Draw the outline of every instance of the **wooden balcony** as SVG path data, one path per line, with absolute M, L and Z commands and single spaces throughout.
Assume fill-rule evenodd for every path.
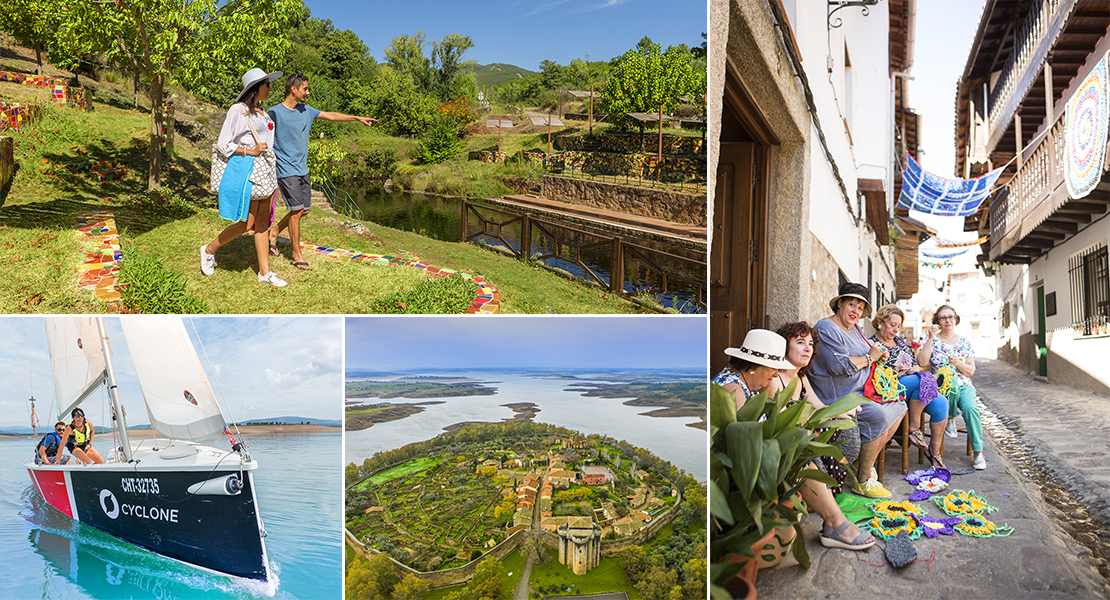
M 1087 197 L 1077 200 L 1071 199 L 1065 183 L 1064 166 L 1064 118 L 1060 117 L 1049 132 L 1021 163 L 1007 186 L 999 189 L 991 201 L 989 215 L 991 239 L 990 246 L 990 260 L 1006 263 L 1029 263 L 1074 234 L 1097 215 L 1104 213 L 1110 200 L 1110 186 L 1104 173 L 1102 182 Z

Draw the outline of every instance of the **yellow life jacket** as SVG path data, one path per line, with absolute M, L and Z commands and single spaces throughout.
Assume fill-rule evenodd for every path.
M 88 429 L 90 425 L 87 420 L 86 421 L 82 430 L 78 430 L 74 427 L 74 423 L 72 420 L 69 424 L 70 429 L 73 431 L 74 443 L 77 445 L 85 444 L 88 440 Z

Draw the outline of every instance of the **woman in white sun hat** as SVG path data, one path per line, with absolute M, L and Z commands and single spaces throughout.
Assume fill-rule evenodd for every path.
M 793 366 L 785 360 L 786 340 L 770 330 L 755 329 L 748 332 L 741 347 L 725 349 L 725 353 L 730 356 L 728 364 L 712 381 L 735 395 L 738 409 L 749 398 L 766 389 L 780 369 L 789 369 Z
M 210 242 L 200 247 L 201 272 L 205 275 L 214 275 L 215 255 L 219 248 L 249 230 L 254 233 L 254 243 L 259 266 L 257 280 L 279 288 L 287 283 L 269 270 L 269 241 L 268 230 L 273 220 L 273 195 L 267 199 L 252 199 L 250 177 L 256 164 L 254 159 L 273 147 L 274 125 L 261 104 L 269 95 L 271 82 L 282 76 L 281 72 L 268 73 L 254 67 L 242 76 L 243 89 L 228 112 L 214 150 L 227 158 L 227 166 L 219 186 L 219 212 L 221 217 L 235 221 Z

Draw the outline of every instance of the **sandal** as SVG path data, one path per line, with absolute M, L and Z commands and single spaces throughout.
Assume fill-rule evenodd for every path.
M 923 448 L 926 458 L 931 462 L 933 467 L 946 468 L 946 467 L 941 457 L 932 453 L 930 449 L 926 447 L 927 448 Z
M 269 254 L 273 256 L 280 256 L 280 253 L 278 249 L 276 244 L 270 242 L 269 247 Z
M 301 270 L 306 271 L 311 271 L 312 269 L 308 262 L 301 261 L 296 262 L 291 262 L 291 265 Z
M 909 442 L 913 445 L 919 448 L 926 449 L 928 446 L 925 439 L 920 430 L 912 430 L 909 435 Z
M 821 533 L 819 537 L 821 544 L 826 547 L 839 548 L 856 551 L 868 549 L 876 543 L 875 537 L 867 533 L 863 532 L 850 542 L 845 542 L 841 537 L 846 529 L 853 524 L 850 520 L 846 520 L 838 528 L 833 529 L 827 525 L 823 525 Z

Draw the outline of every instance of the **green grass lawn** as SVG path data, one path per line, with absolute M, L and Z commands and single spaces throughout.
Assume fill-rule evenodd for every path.
M 515 590 L 522 576 L 525 565 L 525 558 L 520 554 L 519 547 L 503 559 L 501 563 L 505 570 L 507 582 L 505 586 L 507 590 Z
M 377 486 L 394 479 L 426 470 L 438 464 L 441 460 L 433 456 L 414 459 L 375 475 L 357 484 L 353 489 L 357 491 L 364 491 Z
M 639 592 L 626 580 L 624 570 L 620 563 L 620 557 L 605 557 L 600 559 L 598 566 L 581 576 L 576 575 L 568 568 L 558 562 L 558 551 L 554 549 L 547 549 L 549 560 L 546 565 L 533 564 L 529 585 L 531 591 L 535 591 L 541 586 L 548 587 L 552 584 L 560 585 L 564 584 L 577 586 L 568 595 L 578 595 L 625 591 L 631 600 L 642 600 Z

